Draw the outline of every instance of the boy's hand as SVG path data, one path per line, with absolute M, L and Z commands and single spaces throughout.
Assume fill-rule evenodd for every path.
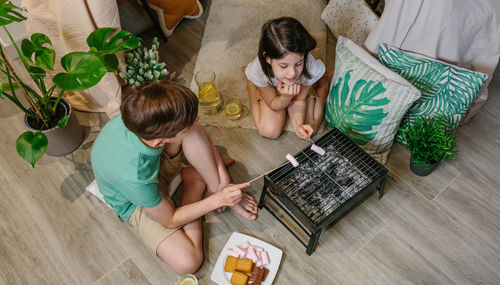
M 308 124 L 303 124 L 299 126 L 298 126 L 296 130 L 295 131 L 298 137 L 302 138 L 303 139 L 310 139 L 314 132 L 314 129 Z
M 223 189 L 214 194 L 217 196 L 218 206 L 218 207 L 227 206 L 233 206 L 240 202 L 243 196 L 243 191 L 242 193 L 241 189 L 249 186 L 249 185 L 248 181 L 247 183 L 237 184 L 231 184 L 227 186 Z
M 290 97 L 294 97 L 298 95 L 299 94 L 301 89 L 301 85 L 299 84 L 286 85 L 282 82 L 280 81 L 278 82 L 277 91 L 283 96 Z

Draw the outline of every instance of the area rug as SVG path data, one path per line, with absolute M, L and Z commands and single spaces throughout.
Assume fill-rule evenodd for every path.
M 211 69 L 216 73 L 216 87 L 223 99 L 236 96 L 240 97 L 243 107 L 243 114 L 239 120 L 233 121 L 228 119 L 223 111 L 215 115 L 208 116 L 200 113 L 200 123 L 205 126 L 211 126 L 233 128 L 239 127 L 244 128 L 255 128 L 249 110 L 249 105 L 246 87 L 246 77 L 240 68 L 256 58 L 261 27 L 268 20 L 283 16 L 290 16 L 299 20 L 317 41 L 317 46 L 312 52 L 315 58 L 321 58 L 325 64 L 326 48 L 326 25 L 321 19 L 321 14 L 326 5 L 325 0 L 311 0 L 307 1 L 297 0 L 212 0 L 201 46 L 195 67 L 194 74 L 200 70 Z M 194 92 L 198 93 L 198 88 L 193 77 L 190 87 Z M 291 130 L 291 125 L 287 123 L 286 129 Z

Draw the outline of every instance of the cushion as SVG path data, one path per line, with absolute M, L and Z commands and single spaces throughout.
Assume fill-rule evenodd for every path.
M 392 70 L 396 72 L 415 86 L 421 92 L 422 96 L 409 111 L 403 120 L 401 127 L 404 128 L 412 121 L 419 117 L 435 117 L 441 114 L 450 129 L 456 130 L 466 113 L 473 100 L 475 99 L 481 87 L 487 78 L 486 74 L 469 70 L 427 57 L 408 52 L 402 51 L 384 44 L 380 44 L 379 47 L 378 57 L 380 62 Z M 396 139 L 404 144 L 405 142 L 399 134 Z
M 201 3 L 197 0 L 147 0 L 147 1 L 151 8 L 155 10 L 157 13 L 160 25 L 163 32 L 167 37 L 173 34 L 174 29 L 183 18 L 192 19 L 200 17 L 203 13 L 203 9 Z
M 406 112 L 420 96 L 420 92 L 413 86 L 399 75 L 393 72 L 380 63 L 370 54 L 350 40 L 344 37 L 339 37 L 336 48 L 335 70 L 326 104 L 326 121 L 329 128 L 336 127 L 381 163 L 385 163 L 399 125 Z
M 335 37 L 344 36 L 350 39 L 359 45 L 363 45 L 363 44 L 371 30 L 377 24 L 379 17 L 375 14 L 364 0 L 331 0 L 323 11 L 321 17 L 322 19 L 327 25 Z

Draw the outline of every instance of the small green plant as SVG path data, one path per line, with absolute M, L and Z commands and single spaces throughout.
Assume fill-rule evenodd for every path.
M 50 38 L 42 33 L 35 33 L 28 39 L 24 39 L 19 47 L 14 40 L 7 27 L 11 22 L 21 22 L 27 19 L 22 13 L 26 10 L 14 5 L 10 0 L 0 0 L 0 25 L 8 36 L 33 84 L 26 84 L 12 68 L 0 44 L 0 99 L 7 98 L 26 114 L 28 118 L 35 121 L 37 132 L 28 131 L 20 135 L 16 141 L 16 148 L 19 155 L 34 167 L 36 162 L 46 151 L 48 143 L 47 137 L 42 131 L 58 126 L 62 128 L 68 123 L 68 115 L 56 112 L 61 99 L 65 91 L 81 91 L 96 85 L 107 72 L 116 72 L 119 63 L 115 53 L 122 51 L 129 51 L 138 47 L 140 39 L 125 31 L 117 31 L 111 28 L 103 28 L 95 30 L 87 38 L 88 52 L 71 52 L 63 56 L 60 63 L 65 72 L 58 73 L 51 80 L 46 80 L 47 70 L 53 70 L 56 56 Z M 24 97 L 24 102 L 18 98 L 18 94 Z
M 402 137 L 410 149 L 414 162 L 421 165 L 427 165 L 446 160 L 454 156 L 457 152 L 457 145 L 455 141 L 456 138 L 452 129 L 448 128 L 441 117 L 434 118 L 418 118 L 405 128 L 400 130 Z
M 168 71 L 165 67 L 165 63 L 159 63 L 159 55 L 158 51 L 159 43 L 156 37 L 153 40 L 151 49 L 147 49 L 140 44 L 138 48 L 126 54 L 126 59 L 127 73 L 120 73 L 120 76 L 127 81 L 128 85 L 132 87 L 138 87 L 145 81 L 157 81 L 162 77 L 168 75 Z

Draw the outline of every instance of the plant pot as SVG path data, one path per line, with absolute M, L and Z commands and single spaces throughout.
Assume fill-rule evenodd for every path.
M 426 176 L 433 172 L 438 166 L 440 162 L 438 162 L 430 164 L 426 164 L 416 163 L 413 159 L 413 155 L 411 155 L 410 160 L 410 168 L 414 174 L 418 175 L 419 176 Z
M 80 146 L 83 140 L 84 135 L 84 131 L 77 118 L 72 111 L 70 104 L 64 99 L 62 97 L 58 105 L 64 108 L 65 115 L 69 114 L 68 124 L 63 129 L 57 126 L 41 131 L 43 133 L 47 136 L 48 141 L 48 145 L 45 153 L 52 156 L 62 156 L 72 152 Z M 27 116 L 25 116 L 25 124 L 30 131 L 36 132 L 40 130 L 31 127 Z

